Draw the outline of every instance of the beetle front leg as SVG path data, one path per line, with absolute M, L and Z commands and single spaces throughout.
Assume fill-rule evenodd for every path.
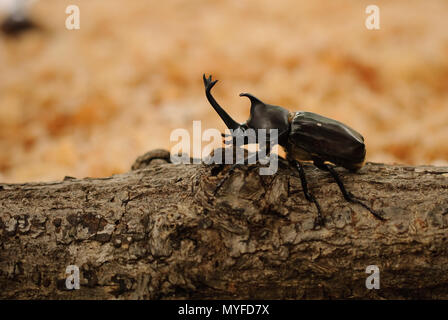
M 317 218 L 315 222 L 315 227 L 316 225 L 323 226 L 324 224 L 324 220 L 321 212 L 321 208 L 318 202 L 312 193 L 308 190 L 308 186 L 304 169 L 303 165 L 299 162 L 295 160 L 289 160 L 290 164 L 295 167 L 297 168 L 301 182 L 303 191 L 306 199 L 310 202 L 314 203 L 317 209 Z
M 371 208 L 359 200 L 355 198 L 352 194 L 345 189 L 345 187 L 336 171 L 335 171 L 333 167 L 320 161 L 314 161 L 314 163 L 319 169 L 327 171 L 331 174 L 338 185 L 344 197 L 348 202 L 355 203 L 360 205 L 366 209 L 375 217 L 380 220 L 385 221 L 385 218 L 384 218 L 379 214 Z
M 269 141 L 268 143 L 257 152 L 253 152 L 248 154 L 246 158 L 246 155 L 243 160 L 243 163 L 234 163 L 230 168 L 225 175 L 219 182 L 216 187 L 214 191 L 214 195 L 215 197 L 222 186 L 233 173 L 238 166 L 242 166 L 245 164 L 250 164 L 255 163 L 259 154 L 264 153 L 265 155 L 269 155 L 271 151 L 271 145 Z
M 213 194 L 215 197 L 218 193 L 218 192 L 224 183 L 232 174 L 236 168 L 237 166 L 237 164 L 233 164 L 229 170 L 225 175 L 219 182 L 216 187 Z
M 240 166 L 244 165 L 244 163 L 250 163 L 250 161 L 255 160 L 257 156 L 255 152 L 247 157 L 244 158 L 243 163 L 238 163 L 234 163 L 230 168 L 225 174 L 223 178 L 219 181 L 214 191 L 214 196 L 216 196 L 221 188 L 222 186 L 233 173 L 238 166 Z M 238 148 L 238 147 L 234 145 L 230 148 Z M 234 153 L 234 158 L 236 161 L 236 156 Z

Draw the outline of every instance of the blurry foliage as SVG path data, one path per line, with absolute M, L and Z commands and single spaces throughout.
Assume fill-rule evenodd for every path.
M 283 106 L 291 110 L 309 110 L 345 122 L 363 134 L 367 142 L 367 161 L 415 164 L 448 164 L 448 21 L 446 17 L 448 2 L 444 0 L 387 1 L 379 4 L 381 12 L 381 30 L 369 31 L 364 26 L 365 8 L 371 1 L 348 0 L 338 1 L 241 1 L 175 0 L 159 1 L 131 0 L 127 1 L 77 0 L 81 13 L 81 30 L 69 31 L 65 29 L 65 8 L 74 1 L 60 0 L 37 1 L 30 12 L 41 28 L 14 38 L 0 37 L 0 180 L 10 182 L 59 179 L 65 176 L 102 176 L 127 171 L 135 158 L 149 149 L 172 146 L 169 140 L 171 130 L 181 127 L 191 129 L 193 120 L 202 120 L 202 128 L 225 128 L 204 97 L 201 75 L 208 72 L 221 81 L 214 90 L 217 98 L 238 121 L 245 121 L 249 113 L 249 102 L 238 97 L 239 92 L 249 92 L 266 102 Z

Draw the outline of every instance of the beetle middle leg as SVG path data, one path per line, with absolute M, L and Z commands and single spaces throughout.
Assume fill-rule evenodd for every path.
M 326 164 L 323 162 L 319 160 L 314 160 L 314 164 L 320 169 L 326 171 L 328 171 L 332 176 L 338 185 L 338 186 L 342 193 L 346 201 L 353 203 L 359 204 L 360 205 L 366 209 L 374 216 L 378 219 L 384 221 L 385 219 L 379 214 L 361 201 L 355 198 L 351 193 L 347 191 L 342 181 L 337 173 L 331 165 Z
M 315 204 L 317 211 L 317 218 L 315 222 L 315 226 L 318 225 L 323 226 L 324 224 L 324 220 L 322 215 L 321 208 L 318 202 L 312 193 L 308 190 L 308 186 L 304 169 L 303 165 L 299 162 L 295 160 L 289 160 L 290 164 L 295 167 L 297 168 L 301 182 L 303 191 L 306 199 L 310 202 L 312 202 Z

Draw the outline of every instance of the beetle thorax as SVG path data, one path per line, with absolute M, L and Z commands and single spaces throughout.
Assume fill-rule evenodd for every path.
M 250 117 L 247 122 L 247 124 L 250 128 L 257 129 L 278 129 L 280 133 L 288 129 L 289 125 L 288 118 L 289 111 L 285 109 L 280 107 L 261 104 L 251 105 L 251 113 Z

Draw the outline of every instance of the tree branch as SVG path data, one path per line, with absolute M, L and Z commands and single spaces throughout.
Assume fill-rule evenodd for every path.
M 274 176 L 260 176 L 257 165 L 238 167 L 214 197 L 213 190 L 231 166 L 170 164 L 167 151 L 157 150 L 139 158 L 131 172 L 102 179 L 75 179 L 67 177 L 64 181 L 48 183 L 0 184 L 0 298 L 29 299 L 164 299 L 175 298 L 214 299 L 241 298 L 254 299 L 369 298 L 448 298 L 448 167 L 366 165 L 357 175 L 336 168 L 348 190 L 378 211 L 382 212 L 387 221 L 379 221 L 359 205 L 347 203 L 329 174 L 309 165 L 305 166 L 310 189 L 320 203 L 326 223 L 324 227 L 315 230 L 316 208 L 305 199 L 298 176 L 283 160 Z M 66 267 L 74 264 L 80 268 L 80 290 L 66 290 Z M 365 285 L 368 265 L 378 265 L 380 272 L 381 289 L 367 289 Z

